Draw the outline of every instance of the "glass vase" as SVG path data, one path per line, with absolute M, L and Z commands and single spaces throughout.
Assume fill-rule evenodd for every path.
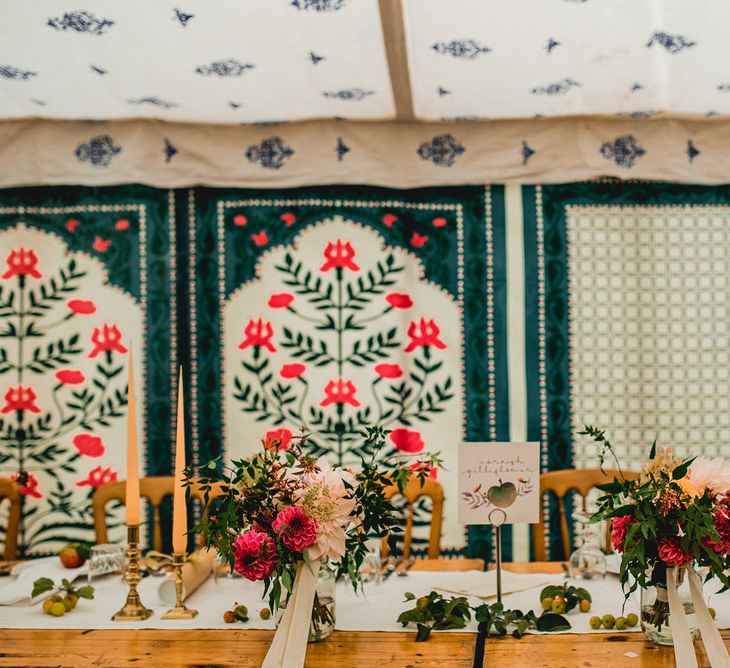
M 323 564 L 319 571 L 315 587 L 315 592 L 308 638 L 308 642 L 315 642 L 325 639 L 333 632 L 335 624 L 335 591 L 336 579 L 333 571 L 327 564 Z M 276 615 L 276 624 L 278 625 L 288 604 L 288 600 L 280 603 Z
M 571 577 L 578 579 L 600 579 L 605 577 L 607 564 L 605 555 L 598 545 L 598 537 L 595 524 L 590 524 L 590 514 L 584 511 L 577 511 L 573 514 L 579 547 L 570 554 L 569 561 L 569 570 Z
M 648 640 L 661 645 L 673 645 L 672 631 L 669 624 L 670 616 L 666 580 L 671 574 L 663 567 L 657 565 L 649 579 L 655 584 L 640 589 L 641 627 Z M 693 638 L 698 636 L 698 627 L 685 569 L 680 567 L 677 572 L 677 580 L 676 584 L 679 598 L 683 606 L 689 628 Z

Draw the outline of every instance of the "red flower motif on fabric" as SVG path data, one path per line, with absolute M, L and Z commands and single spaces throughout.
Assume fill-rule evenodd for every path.
M 129 351 L 121 342 L 122 334 L 116 325 L 109 325 L 105 323 L 101 328 L 96 328 L 92 331 L 91 340 L 94 347 L 88 357 L 94 359 L 99 353 L 109 351 L 116 351 L 123 354 Z
M 279 373 L 282 378 L 293 379 L 301 377 L 306 370 L 306 365 L 299 363 L 290 363 L 282 365 Z
M 407 428 L 399 428 L 394 430 L 389 434 L 389 438 L 397 449 L 403 452 L 412 454 L 420 452 L 424 450 L 425 444 L 419 432 L 406 429 Z
M 233 221 L 234 225 L 241 227 L 247 225 L 247 217 L 244 215 L 239 214 L 233 217 Z
M 254 244 L 259 247 L 265 246 L 269 241 L 268 235 L 265 230 L 263 230 L 256 234 L 252 234 L 250 238 L 251 238 Z
M 294 300 L 294 295 L 287 293 L 277 293 L 271 295 L 267 303 L 269 307 L 275 309 L 288 307 Z
M 74 299 L 67 302 L 67 308 L 73 313 L 79 315 L 89 315 L 95 313 L 97 309 L 95 302 L 91 300 Z
M 257 320 L 250 320 L 244 329 L 245 338 L 238 346 L 239 349 L 244 350 L 250 346 L 257 347 L 264 347 L 271 352 L 276 352 L 276 349 L 271 340 L 275 334 L 271 322 L 264 322 L 261 317 Z
M 80 221 L 76 219 L 70 219 L 66 222 L 65 227 L 68 232 L 72 233 L 76 230 L 80 223 Z
M 8 388 L 4 396 L 5 404 L 0 413 L 6 414 L 12 411 L 29 411 L 33 413 L 40 413 L 41 409 L 35 403 L 37 396 L 32 387 L 26 387 L 19 385 L 17 386 Z
M 421 235 L 413 231 L 410 241 L 411 245 L 416 248 L 420 248 L 424 246 L 428 242 L 429 238 L 427 235 Z
M 25 484 L 19 483 L 18 487 L 21 494 L 25 496 L 29 496 L 35 498 L 41 498 L 43 496 L 39 490 L 39 483 L 36 477 L 31 473 L 27 473 L 22 477 L 17 474 L 12 475 L 12 479 L 18 481 L 25 479 Z
M 424 317 L 417 322 L 412 321 L 409 326 L 407 333 L 411 340 L 405 350 L 405 352 L 411 352 L 418 347 L 424 347 L 433 346 L 442 350 L 447 348 L 447 345 L 439 338 L 440 330 L 433 319 L 427 321 Z
M 397 364 L 382 363 L 375 366 L 374 369 L 377 375 L 385 379 L 397 379 L 403 375 L 403 369 Z
M 393 224 L 399 219 L 394 214 L 385 214 L 382 219 L 383 224 L 388 228 L 392 228 Z
M 92 248 L 97 252 L 104 252 L 108 249 L 111 244 L 111 240 L 106 240 L 101 237 L 97 235 L 93 243 Z
M 358 407 L 362 404 L 355 398 L 356 388 L 354 384 L 351 380 L 345 380 L 340 378 L 329 381 L 324 389 L 325 397 L 320 403 L 321 408 L 334 404 L 348 404 L 354 407 Z
M 42 274 L 37 270 L 38 260 L 34 250 L 21 247 L 10 251 L 6 259 L 7 269 L 2 276 L 3 279 L 8 279 L 14 276 L 29 276 L 36 279 L 42 278 Z
M 276 545 L 273 538 L 266 533 L 250 530 L 236 538 L 234 542 L 235 557 L 234 568 L 239 574 L 251 581 L 259 581 L 267 578 L 276 570 L 277 554 Z
M 288 227 L 292 226 L 296 221 L 296 216 L 291 212 L 286 212 L 279 217 L 286 225 Z
M 76 485 L 80 487 L 89 486 L 95 489 L 106 484 L 117 481 L 118 473 L 110 467 L 102 468 L 101 466 L 97 466 L 89 471 L 87 478 L 77 482 Z
M 129 229 L 130 227 L 130 222 L 126 219 L 120 219 L 116 221 L 115 225 L 115 229 L 119 231 L 125 231 Z
M 325 272 L 333 268 L 340 269 L 348 269 L 354 272 L 359 270 L 360 268 L 353 260 L 356 254 L 351 242 L 343 242 L 338 239 L 335 243 L 328 242 L 324 252 L 325 261 L 320 268 L 320 271 Z
M 72 442 L 80 454 L 86 456 L 94 458 L 102 456 L 105 452 L 106 448 L 104 443 L 101 437 L 90 433 L 80 433 L 73 437 Z
M 393 308 L 407 309 L 412 307 L 414 303 L 410 295 L 403 293 L 390 293 L 385 298 L 389 305 Z
M 409 470 L 412 475 L 420 475 L 421 473 L 433 479 L 437 479 L 438 475 L 438 468 L 434 466 L 429 462 L 425 462 L 417 461 L 410 465 Z
M 85 382 L 86 378 L 83 372 L 79 370 L 69 369 L 64 369 L 56 372 L 55 377 L 61 384 L 68 385 L 77 385 Z
M 437 217 L 432 220 L 432 225 L 437 228 L 441 228 L 446 226 L 447 225 L 447 221 L 445 218 L 441 217 Z
M 292 431 L 286 428 L 280 428 L 273 430 L 267 431 L 264 436 L 263 443 L 264 448 L 270 450 L 275 449 L 279 451 L 288 449 L 288 447 L 293 437 Z
M 677 539 L 672 539 L 659 540 L 658 549 L 658 556 L 668 567 L 679 566 L 686 564 L 692 561 L 692 555 L 683 551 L 680 544 Z
M 306 514 L 300 506 L 289 506 L 280 511 L 277 515 L 272 525 L 272 529 L 280 536 L 282 542 L 286 548 L 294 552 L 301 553 L 315 543 L 317 538 L 317 522 Z

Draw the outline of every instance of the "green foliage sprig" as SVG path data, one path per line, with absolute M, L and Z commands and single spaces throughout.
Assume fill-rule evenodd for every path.
M 401 613 L 397 621 L 405 627 L 409 624 L 415 624 L 417 628 L 416 642 L 426 641 L 433 630 L 461 629 L 466 627 L 472 616 L 480 623 L 480 631 L 487 635 L 505 636 L 509 632 L 514 638 L 519 638 L 529 630 L 552 632 L 569 630 L 571 626 L 566 618 L 556 613 L 546 612 L 537 617 L 532 610 L 525 613 L 519 610 L 507 610 L 501 602 L 471 607 L 466 597 L 445 597 L 432 590 L 428 595 L 419 597 L 410 592 L 405 593 L 405 601 L 416 601 L 415 607 Z
M 90 585 L 86 585 L 76 588 L 65 578 L 62 580 L 60 585 L 55 584 L 53 580 L 45 577 L 34 580 L 31 596 L 33 598 L 49 591 L 64 591 L 68 594 L 74 595 L 80 598 L 89 599 L 94 599 L 94 587 Z

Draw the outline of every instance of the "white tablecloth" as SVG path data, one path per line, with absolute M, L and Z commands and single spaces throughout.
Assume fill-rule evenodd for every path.
M 160 578 L 148 577 L 141 582 L 139 589 L 144 604 L 154 610 L 154 616 L 142 622 L 111 622 L 111 615 L 123 605 L 127 589 L 118 576 L 106 576 L 95 581 L 96 595 L 94 601 L 80 600 L 77 608 L 64 616 L 56 618 L 43 614 L 40 604 L 20 606 L 0 606 L 0 627 L 14 628 L 104 629 L 113 628 L 201 629 L 234 628 L 274 629 L 273 619 L 265 621 L 260 618 L 258 611 L 269 604 L 261 599 L 263 586 L 237 577 L 210 578 L 185 602 L 200 612 L 193 620 L 162 620 L 161 616 L 168 607 L 157 598 Z M 441 587 L 448 589 L 458 588 L 466 582 L 473 586 L 474 573 L 412 572 L 406 577 L 392 576 L 380 585 L 366 583 L 364 594 L 356 594 L 347 582 L 338 583 L 336 599 L 336 628 L 343 630 L 384 631 L 400 631 L 404 629 L 396 620 L 401 611 L 413 606 L 413 602 L 404 602 L 404 593 L 409 591 L 419 596 Z M 572 612 L 567 615 L 574 633 L 592 633 L 588 619 L 594 614 L 601 616 L 607 613 L 617 616 L 622 614 L 623 595 L 616 576 L 608 576 L 604 581 L 570 582 L 587 587 L 593 598 L 591 613 Z M 561 575 L 530 574 L 525 582 L 530 588 L 503 596 L 504 607 L 539 611 L 539 593 L 544 583 L 558 584 L 564 581 Z M 720 585 L 716 582 L 706 588 L 709 604 L 717 609 L 717 622 L 720 628 L 730 628 L 730 593 L 714 594 Z M 250 619 L 248 623 L 225 624 L 222 618 L 223 612 L 233 607 L 236 602 L 249 607 Z M 626 604 L 623 614 L 638 613 L 638 594 Z M 476 632 L 477 624 L 472 620 L 466 631 Z M 0 600 L 3 588 L 11 584 L 0 581 Z M 483 602 L 475 598 L 474 604 Z

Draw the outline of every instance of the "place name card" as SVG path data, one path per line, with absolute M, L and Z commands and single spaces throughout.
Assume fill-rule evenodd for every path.
M 540 496 L 539 487 L 540 465 L 540 443 L 485 443 L 460 443 L 459 448 L 459 521 L 463 524 L 491 524 L 538 523 L 540 514 Z

